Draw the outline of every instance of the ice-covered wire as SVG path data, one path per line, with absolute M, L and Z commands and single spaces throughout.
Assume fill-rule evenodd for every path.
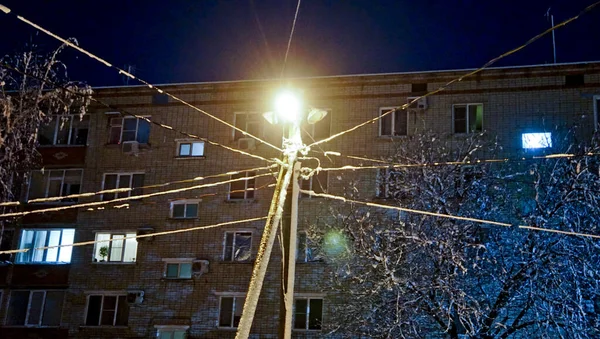
M 362 127 L 375 122 L 382 118 L 399 110 L 404 110 L 408 108 L 413 104 L 424 98 L 438 93 L 445 90 L 454 83 L 459 82 L 480 72 L 502 59 L 517 52 L 551 32 L 568 24 L 580 18 L 584 14 L 590 11 L 599 5 L 600 5 L 600 0 L 586 7 L 576 15 L 538 34 L 531 38 L 523 44 L 504 53 L 490 60 L 481 67 L 474 70 L 452 80 L 435 90 L 415 98 L 408 103 L 396 108 L 390 110 L 374 118 L 357 125 L 351 128 L 335 134 L 329 137 L 311 144 L 307 147 L 310 147 L 328 142 L 338 137 L 358 129 Z

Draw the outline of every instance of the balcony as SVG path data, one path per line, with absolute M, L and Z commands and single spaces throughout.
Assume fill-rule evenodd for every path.
M 62 166 L 81 165 L 85 163 L 85 159 L 86 151 L 87 147 L 83 146 L 44 146 L 42 147 L 38 147 L 38 150 L 42 157 L 42 162 L 44 166 Z
M 5 267 L 12 267 L 12 278 L 9 284 L 12 287 L 67 287 L 68 283 L 69 273 L 71 265 L 69 264 L 15 264 L 15 265 Z M 3 273 L 1 273 L 4 266 L 0 266 L 0 275 Z
M 47 339 L 55 339 L 68 338 L 68 328 L 42 328 L 20 327 L 0 327 L 0 339 L 24 338 Z

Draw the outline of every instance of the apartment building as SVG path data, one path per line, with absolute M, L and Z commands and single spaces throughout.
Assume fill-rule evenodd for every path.
M 107 203 L 25 215 L 3 234 L 1 249 L 31 249 L 15 255 L 2 255 L 0 266 L 0 338 L 234 338 L 265 220 L 233 223 L 267 216 L 277 169 L 264 169 L 273 163 L 244 155 L 184 134 L 189 134 L 268 159 L 281 158 L 281 153 L 266 143 L 280 147 L 284 128 L 267 123 L 261 113 L 271 110 L 271 99 L 279 81 L 237 81 L 163 85 L 163 89 L 220 119 L 264 139 L 260 143 L 207 115 L 144 86 L 95 88 L 95 97 L 119 110 L 93 105 L 86 116 L 54 121 L 40 130 L 39 141 L 44 164 L 30 175 L 23 199 L 30 200 L 120 188 L 133 190 L 23 205 L 24 211 L 97 202 Z M 589 139 L 599 122 L 600 62 L 489 69 L 419 101 L 411 106 L 319 146 L 317 151 L 378 158 L 389 154 L 394 140 L 430 130 L 457 138 L 472 132 L 486 130 L 498 137 L 507 153 L 552 151 L 554 128 L 574 129 L 580 140 Z M 302 90 L 305 104 L 327 110 L 328 116 L 316 124 L 303 126 L 304 143 L 319 140 L 362 123 L 467 73 L 463 70 L 360 75 L 294 79 L 290 84 Z M 318 338 L 334 302 L 343 304 L 343 300 L 324 293 L 317 287 L 327 263 L 313 256 L 305 232 L 306 224 L 323 218 L 327 200 L 302 196 L 300 200 L 299 250 L 297 257 L 294 321 L 294 338 Z M 278 338 L 281 280 L 281 249 L 276 243 L 252 330 L 254 338 Z M 323 172 L 301 183 L 303 188 L 343 195 L 347 177 Z M 385 198 L 385 185 L 376 184 L 377 170 L 352 174 L 360 177 L 361 194 L 376 199 Z M 173 231 L 225 223 L 218 227 L 133 239 L 132 236 Z M 351 160 L 337 158 L 330 160 L 316 153 L 324 166 L 352 164 Z M 75 242 L 95 242 L 90 245 L 33 250 L 45 246 L 69 245 Z M 124 113 L 125 111 L 164 124 L 163 128 Z M 168 194 L 154 194 L 203 184 L 213 184 L 202 188 L 181 190 Z M 223 184 L 219 182 L 240 178 L 252 178 Z M 309 158 L 304 165 L 316 166 Z M 131 200 L 123 198 L 145 195 Z

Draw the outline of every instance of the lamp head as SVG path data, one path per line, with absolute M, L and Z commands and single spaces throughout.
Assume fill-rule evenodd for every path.
M 290 123 L 291 122 L 299 122 L 302 105 L 301 101 L 296 93 L 288 90 L 284 90 L 277 94 L 275 101 L 275 112 L 279 118 L 279 120 Z

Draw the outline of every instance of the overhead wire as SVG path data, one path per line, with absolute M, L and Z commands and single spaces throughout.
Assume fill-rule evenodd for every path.
M 31 77 L 52 86 L 60 88 L 72 94 L 80 96 L 91 100 L 105 107 L 136 118 L 141 119 L 147 122 L 165 129 L 173 131 L 186 137 L 203 141 L 212 145 L 251 157 L 272 163 L 278 161 L 265 158 L 261 156 L 257 155 L 209 140 L 209 139 L 185 132 L 179 130 L 169 125 L 151 120 L 151 119 L 145 116 L 136 114 L 126 111 L 126 110 L 114 105 L 106 103 L 92 96 L 75 91 L 63 85 L 57 83 L 20 70 L 4 62 L 0 62 L 0 66 L 18 73 L 25 76 Z
M 230 171 L 224 173 L 204 176 L 200 176 L 193 178 L 174 181 L 159 184 L 155 184 L 132 188 L 121 188 L 109 189 L 92 192 L 81 193 L 55 197 L 37 198 L 28 200 L 27 203 L 22 203 L 18 201 L 4 202 L 0 203 L 0 207 L 5 206 L 20 206 L 24 205 L 59 201 L 69 199 L 75 199 L 111 193 L 121 193 L 137 191 L 152 188 L 158 188 L 173 185 L 194 182 L 214 178 L 229 176 L 242 173 L 259 171 L 264 170 L 268 170 L 278 166 L 279 165 L 274 164 L 270 166 L 253 168 L 240 170 Z
M 600 5 L 600 0 L 586 7 L 576 15 L 562 22 L 547 29 L 531 38 L 523 44 L 504 53 L 490 60 L 481 67 L 474 70 L 452 80 L 435 90 L 414 98 L 409 102 L 386 112 L 374 118 L 359 124 L 351 128 L 335 134 L 329 137 L 313 143 L 306 147 L 310 147 L 328 142 L 338 137 L 351 132 L 369 124 L 373 123 L 384 117 L 393 113 L 399 110 L 403 110 L 408 108 L 413 104 L 426 97 L 431 96 L 445 90 L 454 83 L 459 82 L 484 70 L 498 61 L 523 49 L 544 36 L 580 18 L 584 14 L 590 11 L 599 5 Z
M 91 202 L 85 203 L 61 206 L 56 207 L 39 209 L 28 211 L 16 212 L 12 212 L 0 214 L 0 218 L 12 217 L 51 212 L 55 212 L 69 209 L 100 206 L 123 201 L 136 200 L 169 194 L 204 188 L 213 187 L 238 181 L 255 179 L 260 177 L 271 176 L 273 173 L 268 173 L 264 174 L 260 174 L 249 177 L 244 177 L 228 180 L 212 183 L 204 184 L 181 188 L 145 194 L 113 199 L 112 200 Z
M 339 196 L 323 193 L 317 193 L 311 190 L 300 189 L 300 192 L 311 196 L 327 198 L 333 200 L 341 201 L 345 203 L 350 203 L 385 209 L 395 210 L 400 211 L 430 216 L 457 220 L 468 221 L 476 223 L 507 227 L 511 227 L 515 226 L 519 228 L 545 232 L 558 233 L 568 235 L 595 238 L 600 239 L 600 235 L 568 231 L 564 231 L 525 225 L 516 225 L 509 223 L 495 221 L 491 220 L 476 218 L 459 216 L 448 214 L 427 211 L 401 207 L 382 204 L 365 201 L 360 201 Z
M 250 137 L 282 153 L 282 149 L 260 138 L 213 115 L 164 90 L 124 70 L 119 67 L 112 64 L 70 41 L 59 36 L 29 20 L 17 14 L 13 13 L 17 19 L 37 29 L 51 37 L 60 41 L 64 44 L 99 62 L 108 67 L 116 70 L 120 74 L 142 83 L 149 88 L 167 96 L 176 101 L 225 125 L 241 133 L 246 136 Z M 6 14 L 10 14 L 13 11 L 6 6 L 0 5 L 0 10 Z
M 290 35 L 288 41 L 286 50 L 283 62 L 283 64 L 281 72 L 281 77 L 283 78 L 290 49 L 297 20 L 301 3 L 301 0 L 298 0 L 292 25 Z
M 24 253 L 30 251 L 45 250 L 66 247 L 73 247 L 96 244 L 97 243 L 105 243 L 115 241 L 144 238 L 158 236 L 174 234 L 220 227 L 237 224 L 264 220 L 268 217 L 264 217 L 250 218 L 242 220 L 224 222 L 216 224 L 178 229 L 174 230 L 150 233 L 133 236 L 127 236 L 122 238 L 116 239 L 97 240 L 91 241 L 78 242 L 71 244 L 60 245 L 40 247 L 31 249 L 21 249 L 0 251 L 0 254 Z

